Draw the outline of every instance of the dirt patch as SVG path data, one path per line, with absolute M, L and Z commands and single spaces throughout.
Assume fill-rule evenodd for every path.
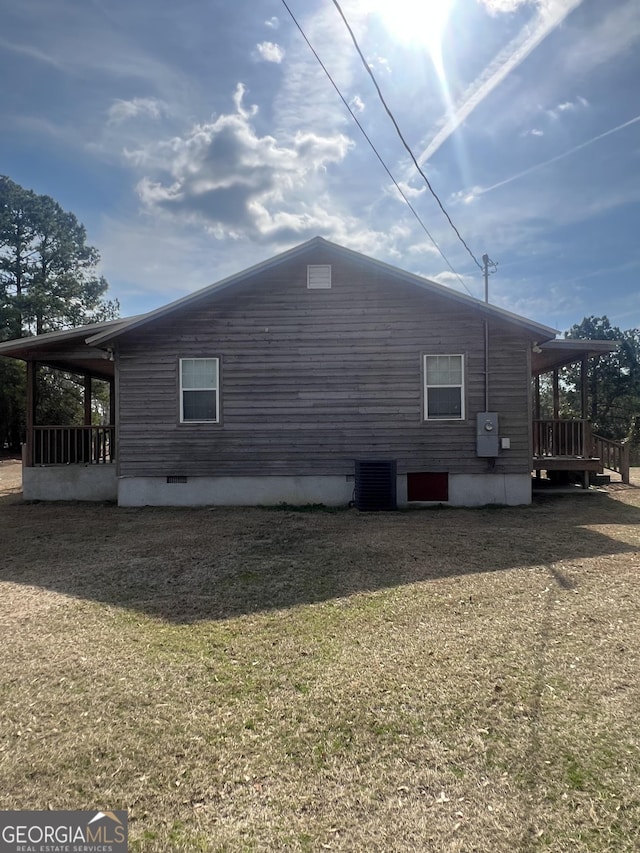
M 19 498 L 22 488 L 22 465 L 21 460 L 15 459 L 0 458 L 0 498 Z

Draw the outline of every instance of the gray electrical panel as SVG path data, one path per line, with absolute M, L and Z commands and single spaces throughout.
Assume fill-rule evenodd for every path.
M 480 457 L 497 457 L 499 454 L 499 437 L 498 414 L 494 412 L 482 412 L 477 414 L 477 429 L 476 433 L 477 443 L 477 455 Z

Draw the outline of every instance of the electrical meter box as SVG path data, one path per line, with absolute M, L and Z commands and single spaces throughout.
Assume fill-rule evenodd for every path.
M 498 414 L 494 412 L 482 412 L 477 414 L 477 456 L 482 457 L 497 457 L 499 454 L 499 437 Z

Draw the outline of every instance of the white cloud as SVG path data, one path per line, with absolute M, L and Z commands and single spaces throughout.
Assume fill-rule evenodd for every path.
M 451 203 L 458 203 L 469 204 L 476 200 L 484 192 L 484 188 L 480 186 L 473 186 L 473 187 L 456 192 L 451 194 Z
M 267 62 L 279 64 L 283 61 L 284 55 L 284 51 L 281 46 L 276 43 L 269 41 L 265 41 L 256 45 L 256 50 L 259 58 Z
M 328 132 L 335 131 L 348 125 L 352 128 L 351 119 L 339 106 L 337 95 L 323 71 L 311 55 L 308 47 L 302 38 L 293 38 L 288 42 L 286 74 L 282 78 L 273 102 L 275 126 L 278 133 L 289 134 L 300 128 L 313 128 L 321 125 Z M 331 4 L 321 4 L 312 12 L 301 15 L 300 22 L 311 44 L 321 48 L 322 58 L 341 91 L 347 93 L 351 92 L 354 75 L 358 68 L 352 44 L 340 19 Z M 357 35 L 361 35 L 366 25 L 367 15 L 363 6 L 358 5 L 347 11 L 350 22 Z
M 475 286 L 475 281 L 472 276 L 459 274 L 447 270 L 428 276 L 434 282 L 447 286 L 452 286 L 458 289 L 463 285 L 471 286 Z
M 536 1 L 534 0 L 478 0 L 486 9 L 490 15 L 495 16 L 499 14 L 509 13 L 513 12 L 520 7 Z
M 176 69 L 170 58 L 161 60 L 134 40 L 125 13 L 118 15 L 98 11 L 94 3 L 59 2 L 55 4 L 34 0 L 34 2 L 12 4 L 9 28 L 4 36 L 0 36 L 0 47 L 36 60 L 68 75 L 73 83 L 80 77 L 88 84 L 100 77 L 103 92 L 109 82 L 129 86 L 133 80 L 146 91 L 162 93 L 162 97 L 171 103 L 176 91 L 184 91 L 186 76 Z M 9 38 L 9 32 L 18 33 L 30 42 L 26 44 L 15 38 Z M 51 97 L 55 96 L 57 88 L 53 79 L 50 83 Z
M 280 21 L 276 16 L 272 16 L 272 17 L 265 21 L 265 25 L 270 28 L 274 29 L 278 29 L 280 25 Z
M 23 44 L 11 41 L 7 39 L 0 37 L 0 47 L 13 53 L 25 56 L 56 68 L 61 69 L 63 64 L 55 57 L 45 51 L 31 45 Z
M 425 239 L 419 243 L 414 243 L 406 248 L 406 253 L 418 255 L 428 254 L 441 257 L 438 250 L 425 236 Z M 431 274 L 423 273 L 427 277 L 431 277 Z
M 614 61 L 620 63 L 626 61 L 625 56 L 640 40 L 640 10 L 637 0 L 629 0 L 625 3 L 619 0 L 619 2 L 598 4 L 598 9 L 602 9 L 603 17 L 595 22 L 592 26 L 584 28 L 579 36 L 573 40 L 559 60 L 566 70 L 572 74 L 585 72 L 607 62 Z
M 227 241 L 227 255 L 220 253 L 221 245 L 212 240 L 209 233 L 178 223 L 175 219 L 144 216 L 129 219 L 104 217 L 99 237 L 102 260 L 102 271 L 111 284 L 117 281 L 121 285 L 113 292 L 120 300 L 123 314 L 133 314 L 141 310 L 140 304 L 145 305 L 145 310 L 200 288 L 239 270 L 244 265 L 248 266 L 264 257 L 264 248 L 247 245 L 243 254 L 243 263 L 239 263 L 231 248 L 234 244 Z M 148 305 L 149 294 L 153 294 L 155 305 Z
M 570 156 L 580 151 L 605 138 L 621 131 L 640 122 L 640 115 L 631 119 L 591 138 L 553 157 L 525 169 L 488 187 L 476 187 L 473 191 L 475 197 L 482 195 L 509 184 L 533 173 L 549 165 L 553 164 Z
M 583 109 L 587 108 L 591 105 L 588 100 L 582 96 L 578 96 L 574 101 L 568 100 L 557 104 L 554 108 L 546 110 L 547 115 L 553 120 L 557 120 L 563 113 L 570 113 L 582 108 Z
M 539 0 L 538 9 L 532 21 L 523 27 L 517 36 L 498 55 L 476 79 L 467 90 L 458 104 L 453 107 L 452 112 L 439 121 L 439 125 L 432 139 L 417 160 L 422 164 L 430 159 L 447 139 L 516 67 L 528 56 L 583 0 Z
M 243 83 L 239 82 L 236 86 L 233 97 L 235 107 L 238 114 L 244 118 L 252 118 L 258 111 L 258 106 L 254 104 L 249 107 L 248 109 L 244 107 L 244 96 L 246 93 L 246 88 Z
M 64 145 L 68 151 L 81 150 L 90 148 L 83 137 L 78 132 L 77 125 L 72 123 L 62 124 L 57 124 L 50 120 L 41 116 L 20 115 L 8 116 L 13 129 L 19 129 L 25 132 L 27 138 L 34 139 L 40 139 L 49 145 L 53 142 Z
M 365 104 L 359 95 L 355 95 L 348 104 L 354 112 L 363 112 L 365 108 Z
M 98 239 L 103 259 L 102 272 L 111 283 L 113 295 L 119 298 L 125 316 L 155 307 L 238 272 L 318 233 L 353 249 L 407 268 L 407 250 L 398 251 L 393 241 L 407 239 L 410 235 L 393 227 L 385 232 L 364 226 L 361 220 L 350 216 L 331 213 L 325 198 L 321 203 L 310 210 L 306 222 L 301 222 L 302 214 L 277 214 L 272 219 L 267 212 L 263 225 L 266 234 L 285 235 L 283 239 L 265 240 L 246 239 L 238 232 L 232 234 L 214 227 L 202 230 L 168 217 L 142 216 L 129 220 L 104 218 Z M 431 253 L 431 247 L 425 246 L 425 252 Z
M 391 73 L 391 67 L 389 61 L 386 57 L 380 56 L 376 56 L 368 62 L 371 68 L 377 68 L 381 69 L 387 73 Z
M 410 199 L 414 199 L 423 195 L 427 189 L 426 185 L 423 185 L 417 188 L 413 186 L 407 181 L 397 180 L 398 185 L 406 197 Z M 387 190 L 392 197 L 397 197 L 397 189 L 393 184 L 389 184 Z
M 322 135 L 311 132 L 299 132 L 281 141 L 269 135 L 259 136 L 251 121 L 258 107 L 245 108 L 243 104 L 244 87 L 239 83 L 234 96 L 236 112 L 219 116 L 210 122 L 191 127 L 186 133 L 127 152 L 128 161 L 136 168 L 146 170 L 137 185 L 138 193 L 147 210 L 177 216 L 181 221 L 197 220 L 210 229 L 214 236 L 224 236 L 279 240 L 335 230 L 334 213 L 327 215 L 321 197 L 323 182 L 322 175 L 330 166 L 344 160 L 352 144 L 343 134 Z
M 590 313 L 583 294 L 578 287 L 568 288 L 563 284 L 549 285 L 542 291 L 526 281 L 508 282 L 497 277 L 490 282 L 491 302 L 524 317 L 531 317 L 554 328 L 564 328 L 566 324 L 559 319 L 563 317 L 577 317 Z M 525 293 L 519 296 L 514 294 L 524 289 Z
M 543 136 L 544 135 L 544 131 L 540 129 L 536 128 L 532 128 L 528 133 L 528 135 L 539 137 Z
M 156 119 L 166 112 L 166 105 L 160 100 L 153 98 L 134 98 L 129 100 L 116 99 L 111 105 L 108 111 L 108 122 L 111 124 L 117 124 L 127 120 L 135 118 L 141 115 Z

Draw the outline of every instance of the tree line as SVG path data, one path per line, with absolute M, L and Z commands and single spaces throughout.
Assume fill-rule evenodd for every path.
M 618 349 L 611 353 L 592 360 L 588 369 L 589 415 L 594 432 L 608 438 L 621 440 L 629 434 L 635 417 L 640 415 L 640 330 L 636 328 L 624 330 L 612 325 L 606 316 L 601 317 L 589 316 L 570 328 L 565 334 L 565 338 L 588 340 L 608 340 L 618 343 Z M 562 379 L 567 386 L 566 407 L 560 416 L 581 417 L 581 404 L 579 367 L 566 368 Z

